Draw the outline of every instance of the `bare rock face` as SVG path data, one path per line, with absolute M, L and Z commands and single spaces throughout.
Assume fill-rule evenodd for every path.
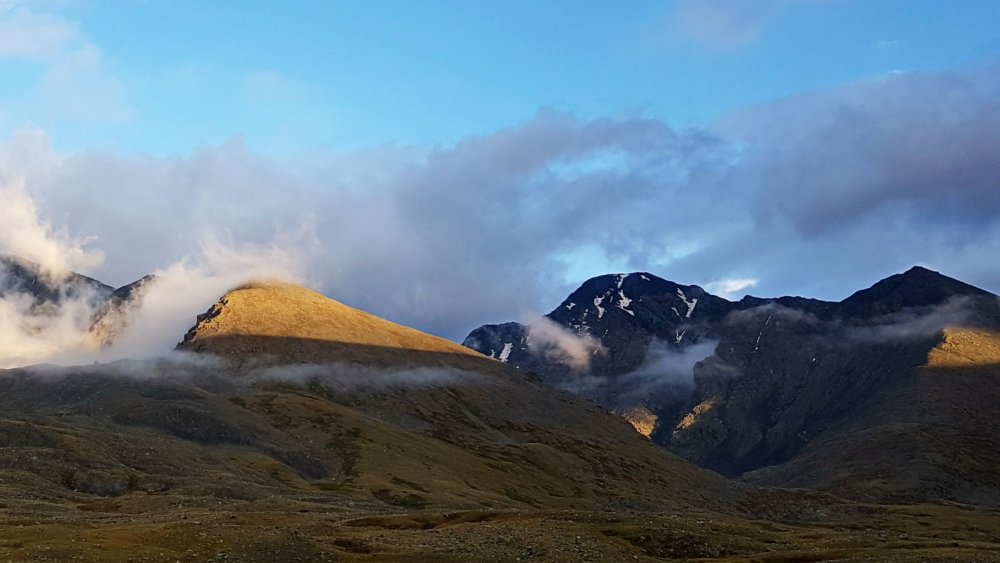
M 141 307 L 145 295 L 156 281 L 155 276 L 149 275 L 112 292 L 105 303 L 94 314 L 90 331 L 92 337 L 99 348 L 106 348 L 110 346 L 122 336 L 128 325 L 129 317 Z
M 647 408 L 638 405 L 638 407 L 622 408 L 612 410 L 612 413 L 622 417 L 630 424 L 634 427 L 636 431 L 647 438 L 651 437 L 657 426 L 658 418 L 654 413 Z

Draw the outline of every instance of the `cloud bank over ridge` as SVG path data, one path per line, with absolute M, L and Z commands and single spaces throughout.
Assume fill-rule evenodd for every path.
M 65 153 L 56 152 L 43 129 L 22 129 L 0 143 L 0 184 L 21 186 L 51 228 L 105 256 L 103 264 L 79 262 L 72 266 L 111 284 L 123 284 L 194 255 L 201 241 L 220 233 L 231 245 L 308 247 L 305 269 L 314 287 L 348 304 L 457 340 L 473 327 L 549 308 L 583 279 L 566 279 L 582 247 L 619 270 L 647 270 L 683 283 L 707 283 L 718 280 L 755 280 L 754 294 L 794 293 L 832 298 L 919 262 L 992 290 L 1000 288 L 1000 269 L 991 258 L 1000 252 L 999 136 L 1000 124 L 1000 73 L 995 62 L 955 70 L 882 76 L 734 112 L 705 127 L 677 129 L 659 120 L 635 115 L 588 119 L 547 109 L 511 127 L 437 147 L 376 147 L 363 152 L 314 154 L 306 158 L 272 158 L 250 152 L 238 139 L 171 158 L 95 151 Z M 306 224 L 310 234 L 281 241 L 282 233 L 299 232 Z

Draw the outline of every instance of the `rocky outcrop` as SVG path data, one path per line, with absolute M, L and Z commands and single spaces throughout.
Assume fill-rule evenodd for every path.
M 106 301 L 94 314 L 90 330 L 90 334 L 99 347 L 106 348 L 110 346 L 123 335 L 131 316 L 141 307 L 144 298 L 156 280 L 155 276 L 149 275 L 128 285 L 122 287 L 112 292 Z

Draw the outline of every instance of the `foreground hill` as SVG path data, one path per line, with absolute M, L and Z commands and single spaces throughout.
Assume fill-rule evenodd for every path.
M 244 286 L 228 294 L 197 322 L 179 349 L 210 353 L 235 361 L 244 377 L 304 385 L 311 395 L 300 390 L 288 397 L 254 393 L 241 398 L 241 407 L 317 444 L 336 436 L 355 435 L 349 468 L 340 460 L 339 472 L 359 474 L 338 486 L 364 494 L 378 493 L 401 502 L 442 506 L 502 506 L 597 507 L 606 503 L 650 505 L 720 504 L 731 501 L 731 485 L 651 446 L 619 419 L 567 393 L 556 391 L 529 377 L 456 344 L 380 319 L 299 287 L 283 284 Z M 425 481 L 461 474 L 461 479 L 444 479 L 448 487 L 432 487 Z M 316 429 L 317 417 L 331 425 Z
M 694 286 L 681 286 L 645 273 L 599 277 L 589 281 L 547 317 L 572 336 L 593 347 L 594 359 L 583 373 L 533 343 L 532 328 L 514 324 L 486 326 L 472 332 L 464 343 L 487 354 L 509 347 L 503 359 L 556 385 L 582 394 L 610 408 L 620 409 L 659 443 L 706 468 L 772 485 L 812 487 L 864 499 L 920 500 L 939 499 L 1000 505 L 1000 479 L 997 475 L 996 442 L 990 429 L 1000 420 L 998 364 L 984 349 L 996 349 L 1000 340 L 1000 301 L 995 295 L 923 268 L 914 268 L 858 292 L 839 303 L 792 297 L 765 299 L 747 297 L 735 303 L 708 294 Z M 939 357 L 979 358 L 958 369 L 943 368 Z

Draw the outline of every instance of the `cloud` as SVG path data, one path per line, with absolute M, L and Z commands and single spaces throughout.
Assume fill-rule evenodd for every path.
M 744 47 L 756 41 L 775 14 L 793 0 L 675 0 L 670 18 L 670 34 L 677 39 L 715 50 L 729 50 Z
M 0 112 L 9 127 L 19 127 L 37 123 L 60 124 L 67 123 L 112 126 L 128 123 L 136 117 L 136 112 L 127 101 L 126 88 L 122 82 L 107 72 L 101 50 L 80 33 L 77 24 L 62 17 L 39 13 L 12 5 L 8 11 L 0 10 L 0 65 L 7 61 L 28 61 L 40 67 L 41 73 L 36 83 L 23 89 L 24 95 L 0 100 Z M 17 122 L 10 122 L 12 116 L 16 116 Z
M 73 237 L 64 230 L 58 230 L 49 222 L 40 217 L 35 203 L 26 190 L 23 179 L 0 188 L 0 199 L 3 203 L 0 207 L 0 253 L 14 255 L 39 263 L 43 273 L 57 279 L 74 270 L 89 270 L 99 266 L 104 256 L 98 251 L 87 247 L 94 240 L 83 237 Z
M 253 370 L 245 376 L 252 381 L 274 381 L 295 383 L 300 385 L 317 384 L 336 393 L 346 393 L 359 390 L 408 389 L 443 386 L 452 386 L 482 381 L 481 376 L 474 373 L 447 368 L 378 369 L 354 364 L 333 364 L 319 365 L 304 364 L 275 366 Z
M 78 37 L 77 25 L 59 17 L 36 14 L 26 10 L 18 9 L 15 3 L 9 2 L 6 4 L 0 3 L 0 62 L 4 59 L 35 60 L 50 60 L 59 56 L 70 42 Z
M 642 365 L 632 372 L 620 377 L 626 388 L 631 388 L 635 398 L 653 394 L 657 389 L 670 388 L 694 388 L 694 369 L 696 364 L 713 355 L 718 345 L 717 340 L 705 340 L 680 349 L 665 342 L 653 340 L 650 345 Z
M 591 376 L 585 373 L 575 377 L 562 380 L 557 384 L 560 388 L 605 404 L 627 407 L 641 405 L 659 409 L 661 401 L 673 402 L 694 388 L 694 373 L 696 365 L 707 359 L 718 362 L 714 352 L 718 345 L 718 340 L 706 340 L 680 348 L 663 341 L 653 340 L 648 347 L 642 363 L 637 369 L 614 378 Z
M 977 319 L 976 307 L 968 297 L 954 297 L 939 306 L 911 308 L 875 319 L 872 325 L 857 327 L 847 327 L 847 334 L 849 341 L 857 343 L 882 343 L 922 339 L 933 337 L 946 328 L 952 327 L 976 326 L 982 321 Z
M 77 49 L 67 52 L 48 67 L 37 85 L 31 106 L 49 119 L 81 121 L 87 123 L 114 124 L 126 123 L 135 118 L 135 112 L 126 101 L 126 89 L 122 82 L 108 75 L 103 68 L 103 58 L 101 53 L 94 45 L 87 44 Z
M 62 291 L 56 302 L 42 302 L 23 289 L 22 280 L 1 279 L 10 275 L 5 268 L 0 269 L 0 367 L 14 367 L 43 362 L 68 364 L 103 360 L 156 358 L 168 353 L 195 322 L 197 315 L 205 311 L 229 290 L 247 282 L 276 280 L 307 284 L 307 265 L 318 245 L 311 221 L 304 221 L 295 229 L 276 233 L 269 242 L 258 244 L 240 243 L 204 233 L 193 251 L 174 263 L 155 270 L 155 279 L 144 286 L 138 306 L 127 315 L 125 328 L 109 348 L 101 348 L 101 342 L 91 334 L 91 328 L 105 300 L 97 288 L 86 285 L 75 288 L 73 292 Z M 57 231 L 38 215 L 37 205 L 21 183 L 0 191 L 5 204 L 0 209 L 0 250 L 38 262 L 43 274 L 48 274 L 56 285 L 71 270 L 97 266 L 101 256 L 84 248 L 85 241 L 73 238 L 64 231 Z
M 431 151 L 387 148 L 306 161 L 269 159 L 252 153 L 237 139 L 218 147 L 204 147 L 184 156 L 164 158 L 107 153 L 57 154 L 40 132 L 22 133 L 0 147 L 0 159 L 27 178 L 31 189 L 46 204 L 45 215 L 62 217 L 73 231 L 93 234 L 110 258 L 103 268 L 88 272 L 115 285 L 126 283 L 188 254 L 206 227 L 228 230 L 235 241 L 258 243 L 269 240 L 277 229 L 293 229 L 307 212 L 317 218 L 315 232 L 324 256 L 314 269 L 321 288 L 335 298 L 403 323 L 457 339 L 485 320 L 504 317 L 539 302 L 543 292 L 556 301 L 564 290 L 559 269 L 564 251 L 594 241 L 626 258 L 660 252 L 665 245 L 648 237 L 659 219 L 658 204 L 679 197 L 686 179 L 703 174 L 719 147 L 698 132 L 677 132 L 658 121 L 641 118 L 581 120 L 564 113 L 543 111 L 520 125 Z M 599 165 L 611 153 L 627 164 L 609 169 Z M 688 206 L 692 214 L 708 211 L 694 199 Z M 538 274 L 545 272 L 554 287 L 539 283 Z
M 710 293 L 714 294 L 727 299 L 740 298 L 743 291 L 753 287 L 758 283 L 758 279 L 748 278 L 727 278 L 710 282 L 704 285 L 704 289 Z
M 589 372 L 591 360 L 596 355 L 606 354 L 606 350 L 600 340 L 588 334 L 578 334 L 555 322 L 543 316 L 527 319 L 528 337 L 527 342 L 529 351 L 533 354 L 541 356 L 551 361 L 561 363 L 580 373 L 585 373 Z
M 140 306 L 127 317 L 127 325 L 121 337 L 98 355 L 103 360 L 126 358 L 156 358 L 171 350 L 195 323 L 197 315 L 205 312 L 227 292 L 245 283 L 256 281 L 285 281 L 295 283 L 307 283 L 308 260 L 316 250 L 316 242 L 310 228 L 294 233 L 280 233 L 270 243 L 259 245 L 224 243 L 212 235 L 201 242 L 197 253 L 154 272 L 155 278 L 143 293 Z
M 86 292 L 73 299 L 41 308 L 27 293 L 16 293 L 0 296 L 0 368 L 17 367 L 47 361 L 56 361 L 60 358 L 74 354 L 88 346 L 87 331 L 93 312 L 93 292 Z
M 189 257 L 209 233 L 224 233 L 227 246 L 265 246 L 314 217 L 309 242 L 288 242 L 290 247 L 315 245 L 305 261 L 316 288 L 345 303 L 439 335 L 459 340 L 480 324 L 515 319 L 525 310 L 548 310 L 583 280 L 563 281 L 567 269 L 586 274 L 586 265 L 566 263 L 581 247 L 614 259 L 620 270 L 653 272 L 673 280 L 700 283 L 756 279 L 755 294 L 794 294 L 838 299 L 887 275 L 921 263 L 991 290 L 1000 287 L 1000 190 L 995 190 L 1000 150 L 1000 71 L 986 64 L 942 72 L 878 77 L 736 111 L 703 128 L 676 129 L 661 121 L 638 115 L 585 119 L 546 109 L 510 127 L 439 147 L 375 147 L 361 152 L 312 154 L 307 158 L 269 158 L 250 151 L 240 139 L 170 157 L 101 152 L 59 153 L 41 130 L 23 130 L 0 143 L 0 176 L 5 184 L 20 179 L 53 230 L 94 237 L 92 246 L 107 254 L 103 265 L 81 268 L 107 283 L 121 285 Z
M 892 208 L 930 222 L 964 221 L 991 222 L 1000 210 L 1000 196 L 994 179 L 1000 175 L 1000 162 L 994 156 L 1000 147 L 1000 138 L 993 134 L 1000 126 L 1000 84 L 995 64 L 979 68 L 937 73 L 912 73 L 877 77 L 737 112 L 722 121 L 722 127 L 744 139 L 750 148 L 737 170 L 738 177 L 770 186 L 760 187 L 755 212 L 763 219 L 782 217 L 804 236 L 816 236 Z

